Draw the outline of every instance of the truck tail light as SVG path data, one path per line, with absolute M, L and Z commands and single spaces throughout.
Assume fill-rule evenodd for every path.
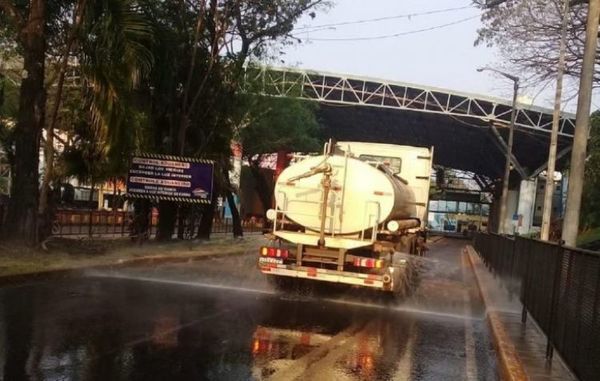
M 260 251 L 262 256 L 277 258 L 287 259 L 289 255 L 289 250 L 281 248 L 269 247 L 262 247 Z
M 355 257 L 353 263 L 355 267 L 375 268 L 379 269 L 383 267 L 383 260 L 379 259 L 367 258 L 363 258 Z

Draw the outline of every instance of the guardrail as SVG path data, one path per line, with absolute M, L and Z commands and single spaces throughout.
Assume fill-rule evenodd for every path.
M 81 210 L 58 210 L 52 223 L 51 235 L 60 237 L 77 236 L 118 237 L 134 236 L 134 228 L 133 230 L 134 216 L 132 212 L 123 211 Z M 213 219 L 212 233 L 233 233 L 233 221 L 229 218 L 217 218 Z M 187 234 L 183 234 L 185 239 L 194 239 L 194 232 L 198 229 L 200 221 L 200 215 L 196 218 L 188 219 L 183 222 L 185 225 L 184 229 Z M 242 221 L 243 231 L 249 233 L 262 232 L 263 226 L 262 221 L 253 219 Z M 153 213 L 150 218 L 150 224 L 148 234 L 149 238 L 155 236 L 157 229 L 159 214 Z M 179 231 L 177 224 L 175 227 L 174 238 Z
M 491 234 L 480 233 L 475 238 L 474 245 L 486 265 L 505 280 L 517 280 L 520 291 L 520 298 L 523 305 L 523 323 L 529 312 L 546 336 L 548 341 L 546 357 L 551 360 L 554 348 L 558 351 L 566 363 L 577 377 L 582 380 L 600 380 L 600 253 L 560 245 L 534 239 L 514 238 Z

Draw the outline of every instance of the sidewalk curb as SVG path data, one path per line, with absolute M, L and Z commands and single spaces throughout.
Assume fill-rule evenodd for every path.
M 500 376 L 501 380 L 513 381 L 528 380 L 529 378 L 517 353 L 515 346 L 499 316 L 497 311 L 486 311 L 486 319 L 490 328 L 499 364 Z M 467 245 L 464 250 L 476 279 L 477 286 L 481 297 L 486 306 L 491 305 L 489 294 L 487 287 L 481 280 L 476 270 L 473 256 L 477 255 L 475 250 L 471 245 Z
M 0 277 L 0 287 L 8 285 L 13 285 L 38 280 L 44 280 L 55 279 L 80 274 L 88 270 L 105 270 L 124 267 L 168 263 L 181 263 L 226 256 L 240 256 L 246 254 L 247 250 L 228 250 L 221 252 L 212 252 L 204 253 L 192 252 L 188 255 L 180 255 L 176 256 L 168 255 L 157 255 L 129 258 L 115 258 L 114 262 L 101 264 L 76 266 L 64 268 L 60 268 L 35 272 L 5 275 Z

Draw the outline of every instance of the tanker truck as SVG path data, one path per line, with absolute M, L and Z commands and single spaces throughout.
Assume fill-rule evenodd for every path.
M 298 278 L 366 287 L 400 295 L 407 294 L 414 277 L 414 256 L 423 255 L 433 148 L 357 142 L 334 142 L 329 141 L 321 155 L 306 157 L 284 169 L 276 180 L 274 192 L 275 207 L 266 213 L 273 227 L 266 235 L 268 244 L 260 248 L 258 267 L 277 287 L 286 287 Z

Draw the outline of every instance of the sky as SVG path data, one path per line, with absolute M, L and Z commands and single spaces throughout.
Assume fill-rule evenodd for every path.
M 471 0 L 334 0 L 330 10 L 317 12 L 314 20 L 307 16 L 300 20 L 293 33 L 305 42 L 284 48 L 284 66 L 363 76 L 405 82 L 510 99 L 512 95 L 512 82 L 491 73 L 475 71 L 480 66 L 497 66 L 501 59 L 494 48 L 474 45 L 477 35 L 477 29 L 481 26 L 478 9 L 474 8 Z M 554 90 L 550 89 L 540 94 L 534 89 L 523 89 L 521 94 L 540 106 L 551 107 Z M 316 28 L 316 26 L 384 17 L 391 19 L 365 23 Z M 364 40 L 356 40 L 356 38 L 375 37 L 410 32 L 437 27 L 436 29 L 394 37 Z M 425 15 L 414 14 L 432 11 L 441 12 Z M 410 17 L 393 17 L 408 14 L 414 15 Z M 318 39 L 351 39 L 330 41 Z

